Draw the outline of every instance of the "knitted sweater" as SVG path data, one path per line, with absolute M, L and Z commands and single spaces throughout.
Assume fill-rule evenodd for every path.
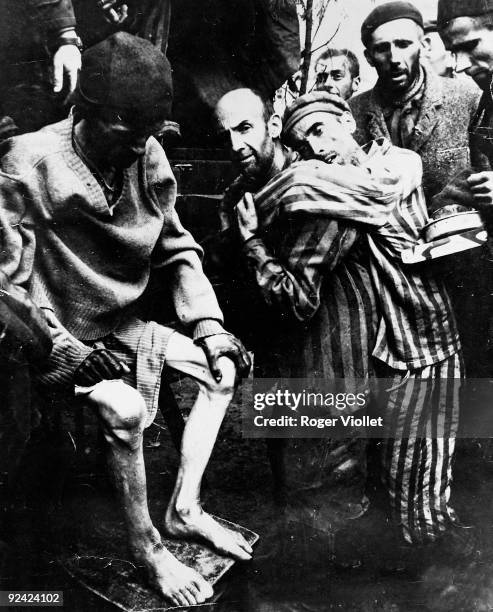
M 1 243 L 0 266 L 14 282 L 28 282 L 30 292 L 36 304 L 53 312 L 63 328 L 73 337 L 72 351 L 64 344 L 62 359 L 76 365 L 87 353 L 87 347 L 77 341 L 89 341 L 104 337 L 131 316 L 136 302 L 147 286 L 151 267 L 167 268 L 170 288 L 178 318 L 183 325 L 193 330 L 196 337 L 221 331 L 222 316 L 212 288 L 201 268 L 201 249 L 181 224 L 174 208 L 176 184 L 164 152 L 153 138 L 148 140 L 146 155 L 124 172 L 123 186 L 119 200 L 110 208 L 99 184 L 89 169 L 75 152 L 72 143 L 73 119 L 69 118 L 39 131 L 12 139 L 9 150 L 2 160 L 2 168 L 9 176 L 0 177 L 0 215 Z M 53 358 L 58 360 L 56 338 Z

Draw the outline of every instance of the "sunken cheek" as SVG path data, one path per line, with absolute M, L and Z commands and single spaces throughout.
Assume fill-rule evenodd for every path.
M 316 153 L 322 151 L 326 153 L 334 149 L 334 142 L 329 138 L 322 136 L 318 137 L 313 137 L 309 142 L 311 149 Z

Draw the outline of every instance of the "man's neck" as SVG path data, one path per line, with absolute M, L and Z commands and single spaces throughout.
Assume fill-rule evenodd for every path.
M 274 154 L 271 166 L 267 174 L 266 178 L 266 182 L 267 182 L 276 175 L 284 169 L 289 164 L 289 160 L 290 154 L 287 149 L 283 147 L 280 141 L 276 140 L 274 143 L 275 145 Z
M 248 186 L 248 190 L 252 191 L 256 191 L 260 189 L 269 181 L 291 163 L 291 154 L 287 149 L 283 147 L 279 140 L 274 140 L 274 153 L 270 164 L 254 175 L 244 174 L 241 179 L 243 185 Z
M 274 154 L 270 165 L 262 175 L 258 177 L 257 184 L 258 182 L 258 188 L 261 188 L 275 176 L 287 167 L 291 163 L 292 154 L 283 146 L 279 140 L 274 140 Z

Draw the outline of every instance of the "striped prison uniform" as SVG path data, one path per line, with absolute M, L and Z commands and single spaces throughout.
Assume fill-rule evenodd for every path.
M 245 254 L 265 301 L 278 311 L 278 319 L 285 323 L 260 359 L 268 357 L 276 361 L 280 375 L 299 378 L 358 379 L 368 385 L 377 320 L 375 300 L 367 263 L 368 259 L 367 245 L 356 227 L 357 222 L 378 226 L 383 224 L 401 188 L 399 182 L 386 172 L 375 176 L 359 168 L 352 168 L 349 174 L 340 167 L 313 161 L 296 164 L 275 177 L 254 196 L 260 224 L 260 237 L 249 240 L 244 247 Z M 334 453 L 338 456 L 336 464 L 350 466 L 351 479 L 343 481 L 333 488 L 334 502 L 340 504 L 361 504 L 364 499 L 366 475 L 366 441 L 360 438 L 361 431 L 354 427 L 345 440 L 334 442 L 327 440 L 292 440 L 288 448 L 292 460 L 288 472 L 292 487 L 310 486 L 313 481 L 333 483 Z M 313 211 L 322 198 L 327 202 L 330 192 L 340 195 L 330 200 L 336 212 L 345 219 L 336 220 Z M 345 215 L 349 202 L 353 208 L 351 214 Z
M 278 312 L 280 320 L 284 322 L 285 330 L 277 339 L 281 375 L 295 377 L 355 377 L 368 379 L 370 355 L 374 342 L 376 308 L 369 275 L 357 225 L 363 223 L 374 228 L 383 225 L 401 190 L 401 184 L 390 172 L 370 173 L 364 168 L 333 166 L 315 160 L 294 164 L 274 177 L 254 196 L 259 222 L 259 233 L 244 244 L 243 250 L 252 273 L 265 301 Z M 317 207 L 324 204 L 319 215 Z
M 452 463 L 459 418 L 459 405 L 460 383 L 463 373 L 462 353 L 458 351 L 450 357 L 434 365 L 410 371 L 403 385 L 403 372 L 393 369 L 377 368 L 377 373 L 384 378 L 379 379 L 381 384 L 382 414 L 389 435 L 381 441 L 380 454 L 382 468 L 382 480 L 388 493 L 392 507 L 406 540 L 412 543 L 434 540 L 440 532 L 445 531 L 456 519 L 455 513 L 449 504 L 452 475 Z
M 449 505 L 452 461 L 458 424 L 460 382 L 464 375 L 459 336 L 450 300 L 443 282 L 434 276 L 432 266 L 405 266 L 400 257 L 401 251 L 417 244 L 428 218 L 424 195 L 420 186 L 398 202 L 383 227 L 367 235 L 372 256 L 370 266 L 380 313 L 377 338 L 373 354 L 379 364 L 377 373 L 381 379 L 378 401 L 386 427 L 386 435 L 381 448 L 382 477 L 405 539 L 412 543 L 433 540 L 457 518 Z M 392 149 L 389 142 L 379 146 L 374 142 L 368 153 L 376 159 Z
M 378 331 L 373 355 L 379 373 L 392 379 L 418 378 L 430 381 L 431 392 L 424 395 L 426 400 L 418 404 L 413 393 L 388 393 L 384 394 L 383 412 L 391 426 L 386 435 L 390 440 L 382 457 L 384 478 L 406 539 L 411 542 L 433 539 L 454 519 L 454 512 L 449 506 L 451 467 L 458 410 L 458 396 L 456 380 L 463 378 L 459 339 L 451 306 L 444 285 L 434 277 L 431 270 L 421 267 L 403 267 L 399 252 L 420 240 L 421 229 L 428 220 L 421 186 L 421 161 L 415 153 L 394 147 L 383 139 L 370 145 L 365 166 L 371 173 L 382 166 L 400 176 L 401 193 L 395 194 L 394 206 L 382 226 L 367 224 L 371 274 L 379 311 Z M 285 172 L 285 177 L 277 176 L 278 187 L 270 196 L 281 210 L 304 210 L 306 216 L 349 219 L 354 203 L 358 210 L 361 206 L 361 191 L 357 191 L 355 201 L 350 200 L 350 189 L 346 192 L 328 181 L 326 186 L 297 182 Z M 411 415 L 421 424 L 426 419 L 427 427 L 418 431 L 422 437 L 417 438 L 403 426 Z M 401 512 L 400 500 L 407 500 L 415 507 L 412 514 Z M 346 200 L 345 212 L 340 214 L 341 200 Z M 263 209 L 256 196 L 260 219 Z M 341 167 L 350 174 L 355 170 L 351 167 Z M 443 382 L 444 373 L 454 374 Z M 397 413 L 401 418 L 388 419 Z M 421 478 L 414 477 L 417 470 Z M 443 422 L 447 427 L 437 426 Z

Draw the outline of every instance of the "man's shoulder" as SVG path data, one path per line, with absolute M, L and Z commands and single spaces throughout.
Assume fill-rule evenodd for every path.
M 5 144 L 5 153 L 2 158 L 1 165 L 3 170 L 9 173 L 21 175 L 32 170 L 45 161 L 62 152 L 66 146 L 66 140 L 64 136 L 69 126 L 69 119 L 47 126 L 35 132 L 28 133 L 10 138 Z
M 361 109 L 368 105 L 369 102 L 372 97 L 373 92 L 373 88 L 372 88 L 365 91 L 354 96 L 347 101 L 351 109 Z
M 456 122 L 470 121 L 476 112 L 481 96 L 481 91 L 472 81 L 460 78 L 449 78 L 439 76 L 433 73 L 429 80 L 425 94 L 428 98 L 432 98 L 433 102 L 439 102 L 443 114 L 455 123 Z M 431 74 L 427 70 L 427 75 Z
M 477 108 L 481 95 L 481 91 L 474 83 L 459 79 L 440 77 L 440 82 L 442 90 L 442 101 L 444 105 L 457 108 L 464 105 L 474 110 Z
M 415 151 L 393 145 L 390 145 L 384 155 L 384 159 L 391 160 L 406 170 L 408 174 L 414 173 L 422 177 L 423 167 L 422 157 Z
M 151 185 L 162 185 L 166 183 L 174 183 L 175 181 L 169 161 L 163 148 L 155 138 L 152 137 L 147 140 L 145 161 L 146 167 L 146 173 L 147 179 Z
M 357 141 L 361 143 L 366 142 L 369 136 L 366 132 L 366 128 L 369 111 L 374 108 L 376 103 L 373 94 L 373 88 L 359 94 L 348 100 L 348 103 L 358 128 L 355 136 Z

